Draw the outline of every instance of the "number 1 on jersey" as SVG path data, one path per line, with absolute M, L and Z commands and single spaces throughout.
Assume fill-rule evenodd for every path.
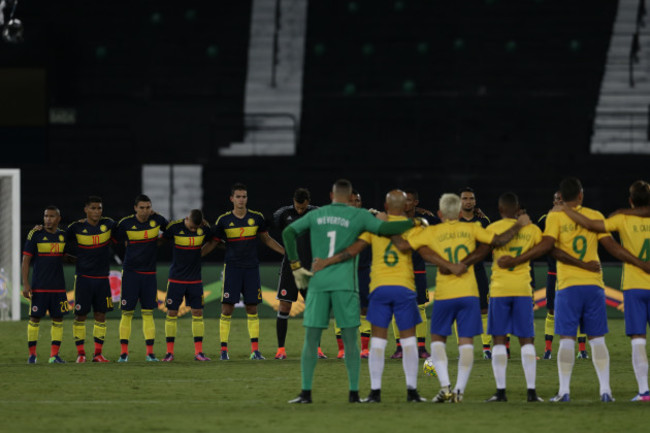
M 329 246 L 328 258 L 333 256 L 334 255 L 335 247 L 336 231 L 331 231 L 327 232 L 327 237 L 330 239 Z

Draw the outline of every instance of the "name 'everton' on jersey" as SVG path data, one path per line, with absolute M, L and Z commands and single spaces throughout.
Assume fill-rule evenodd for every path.
M 107 277 L 110 269 L 110 245 L 112 236 L 112 232 L 115 227 L 115 221 L 107 217 L 101 217 L 96 227 L 86 221 L 82 222 L 75 222 L 69 225 L 67 230 L 66 237 L 71 254 L 77 257 L 76 266 L 76 274 L 81 275 Z
M 241 268 L 253 268 L 259 266 L 258 251 L 258 244 L 257 235 L 268 231 L 267 223 L 262 213 L 250 210 L 248 210 L 243 218 L 239 218 L 234 215 L 232 211 L 222 214 L 217 220 L 213 228 L 212 236 L 216 241 L 226 241 L 225 264 Z
M 62 260 L 66 243 L 65 240 L 65 232 L 57 228 L 55 233 L 50 233 L 45 230 L 33 230 L 29 233 L 23 249 L 23 255 L 32 257 L 33 268 L 32 279 L 32 290 L 35 291 L 43 290 L 61 292 L 65 292 L 65 283 L 63 271 Z
M 116 227 L 114 235 L 117 241 L 126 243 L 126 249 L 123 267 L 124 271 L 130 271 L 151 273 L 156 271 L 157 241 L 161 233 L 169 223 L 165 218 L 158 214 L 153 214 L 144 222 L 140 222 L 135 215 L 128 216 L 120 220 Z
M 206 232 L 204 228 L 200 227 L 195 231 L 190 231 L 186 226 L 183 219 L 169 223 L 164 232 L 163 237 L 173 242 L 173 255 L 169 273 L 169 281 L 173 282 L 190 283 L 199 283 L 202 281 L 201 272 L 201 248 L 205 242 Z

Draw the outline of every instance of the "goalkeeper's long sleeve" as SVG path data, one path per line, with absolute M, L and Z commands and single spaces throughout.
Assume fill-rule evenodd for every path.
M 414 221 L 411 219 L 400 221 L 390 221 L 392 222 L 385 221 L 380 225 L 377 234 L 381 236 L 388 236 L 400 234 L 414 226 Z
M 287 226 L 282 232 L 282 236 L 286 255 L 289 261 L 294 261 L 298 260 L 297 243 L 296 244 L 297 233 L 291 226 Z

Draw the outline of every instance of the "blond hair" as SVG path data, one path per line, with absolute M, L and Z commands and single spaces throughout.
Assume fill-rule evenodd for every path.
M 461 209 L 461 199 L 458 195 L 451 193 L 445 193 L 440 197 L 439 202 L 439 209 L 441 213 L 442 218 L 449 220 L 454 220 L 458 219 Z

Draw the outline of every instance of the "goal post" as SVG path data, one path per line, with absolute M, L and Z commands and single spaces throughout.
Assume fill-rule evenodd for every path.
M 0 320 L 20 320 L 21 312 L 21 268 L 20 210 L 21 206 L 20 189 L 20 169 L 0 169 Z

